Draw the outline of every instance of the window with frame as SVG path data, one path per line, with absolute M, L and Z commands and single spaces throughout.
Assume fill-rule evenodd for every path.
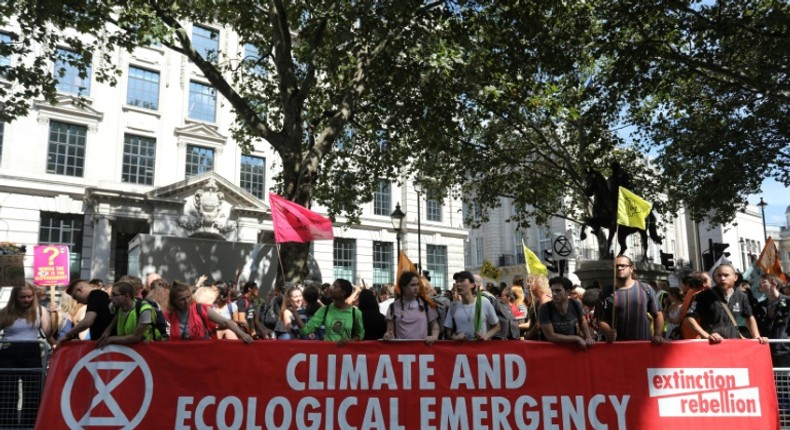
M 219 45 L 219 31 L 197 25 L 193 25 L 192 34 L 192 43 L 195 50 L 207 61 L 216 61 L 218 57 Z
M 90 93 L 91 69 L 88 65 L 83 73 L 76 64 L 82 60 L 82 56 L 73 51 L 62 48 L 57 48 L 55 52 L 55 60 L 54 77 L 57 81 L 56 86 L 57 91 L 64 93 L 87 97 Z
M 84 215 L 80 214 L 65 214 L 53 212 L 41 212 L 40 214 L 39 244 L 44 245 L 55 244 L 69 246 L 70 268 L 70 276 L 73 280 L 79 278 L 81 265 L 81 255 L 83 243 L 83 233 Z
M 194 81 L 190 81 L 189 100 L 189 106 L 188 117 L 192 119 L 214 123 L 216 119 L 216 91 L 213 87 Z
M 426 195 L 426 218 L 428 221 L 441 222 L 442 220 L 442 200 L 438 193 L 429 191 Z
M 433 287 L 438 287 L 444 290 L 448 288 L 447 277 L 447 247 L 442 245 L 426 245 L 427 265 L 427 270 L 429 270 L 431 279 L 431 283 Z
M 47 169 L 47 173 L 78 177 L 82 177 L 84 173 L 84 168 L 87 127 L 78 125 L 64 123 L 56 121 L 50 121 Z
M 159 72 L 152 71 L 132 66 L 130 66 L 129 71 L 127 95 L 127 105 L 153 110 L 158 110 L 158 102 L 160 75 Z
M 266 60 L 261 57 L 258 48 L 250 43 L 246 43 L 243 47 L 243 54 L 244 56 L 242 60 L 247 67 L 250 72 L 257 75 L 262 75 L 266 73 L 266 70 L 261 63 Z
M 482 266 L 484 258 L 484 243 L 483 238 L 479 237 L 475 239 L 475 252 L 476 258 L 475 262 L 478 267 Z
M 389 283 L 393 283 L 394 271 L 394 265 L 393 244 L 389 242 L 385 242 L 373 241 L 373 286 L 379 288 L 384 285 Z
M 355 279 L 356 267 L 356 261 L 355 240 L 351 239 L 335 238 L 333 245 L 333 275 L 334 279 L 346 279 L 353 283 Z
M 8 55 L 0 55 L 0 78 L 5 78 L 7 74 L 7 69 L 11 67 L 11 57 Z M 5 45 L 11 45 L 13 41 L 11 35 L 7 33 L 0 32 L 0 44 Z
M 187 178 L 205 173 L 214 169 L 214 149 L 191 145 L 187 145 L 185 177 Z
M 122 182 L 149 185 L 153 185 L 155 166 L 156 140 L 152 138 L 129 134 L 125 134 L 124 139 L 124 146 L 122 170 Z
M 248 155 L 241 155 L 240 178 L 240 186 L 244 189 L 252 194 L 259 199 L 263 199 L 265 194 L 265 159 L 261 157 L 257 157 Z
M 380 179 L 378 183 L 378 187 L 374 194 L 374 214 L 377 215 L 389 216 L 392 211 L 392 207 L 391 202 L 392 198 L 391 193 L 391 184 L 388 180 Z

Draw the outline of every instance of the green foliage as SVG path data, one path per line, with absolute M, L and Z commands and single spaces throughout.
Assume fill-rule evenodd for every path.
M 672 213 L 685 204 L 697 218 L 713 209 L 714 221 L 730 220 L 748 193 L 756 192 L 765 176 L 790 185 L 788 43 L 788 2 L 772 0 L 741 1 L 575 2 L 514 1 L 495 2 L 402 0 L 397 2 L 204 0 L 144 1 L 14 1 L 0 2 L 0 18 L 13 29 L 13 44 L 0 45 L 0 55 L 20 59 L 4 72 L 11 85 L 0 85 L 1 122 L 27 113 L 31 99 L 42 98 L 56 102 L 51 63 L 55 47 L 67 46 L 77 52 L 83 73 L 89 64 L 99 81 L 114 83 L 118 78 L 118 52 L 154 42 L 189 57 L 238 115 L 231 135 L 248 151 L 268 142 L 281 159 L 275 186 L 284 197 L 308 206 L 313 200 L 327 206 L 332 216 L 345 215 L 350 222 L 357 222 L 362 204 L 369 201 L 378 179 L 400 180 L 405 176 L 428 183 L 434 192 L 477 200 L 484 222 L 488 210 L 499 205 L 501 196 L 512 197 L 521 210 L 510 219 L 522 226 L 560 216 L 582 223 L 593 203 L 584 193 L 586 169 L 595 169 L 607 174 L 612 161 L 620 160 L 634 177 L 638 194 L 656 203 L 661 192 L 670 198 L 657 209 Z M 243 43 L 254 46 L 257 55 L 232 57 L 223 51 L 217 58 L 203 59 L 192 46 L 187 21 L 234 29 Z M 302 270 L 305 247 L 293 247 L 296 270 Z

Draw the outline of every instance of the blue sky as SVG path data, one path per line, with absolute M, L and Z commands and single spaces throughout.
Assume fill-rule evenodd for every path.
M 772 179 L 767 179 L 763 184 L 761 194 L 750 195 L 748 198 L 749 204 L 756 205 L 760 200 L 761 196 L 768 205 L 765 208 L 765 212 L 766 224 L 773 225 L 786 226 L 786 220 L 785 211 L 790 205 L 790 190 L 783 185 Z

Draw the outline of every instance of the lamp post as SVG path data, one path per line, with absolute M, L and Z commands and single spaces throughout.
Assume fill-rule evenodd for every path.
M 397 248 L 397 253 L 396 262 L 399 262 L 399 259 L 401 251 L 401 234 L 404 220 L 406 215 L 401 209 L 398 202 L 394 211 L 390 214 L 392 225 L 396 232 Z
M 757 205 L 761 208 L 762 220 L 763 227 L 764 231 L 764 239 L 766 243 L 768 238 L 767 233 L 764 208 L 768 205 L 768 203 L 764 201 L 762 197 L 761 196 L 760 201 Z

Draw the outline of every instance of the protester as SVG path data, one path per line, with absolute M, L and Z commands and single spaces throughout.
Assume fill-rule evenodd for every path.
M 254 322 L 255 310 L 255 303 L 258 297 L 259 291 L 258 285 L 254 282 L 249 281 L 244 283 L 241 290 L 241 297 L 236 301 L 237 313 L 235 320 L 244 322 L 250 333 L 255 338 L 257 334 Z
M 449 310 L 444 324 L 447 339 L 460 340 L 489 340 L 499 332 L 499 320 L 491 303 L 487 300 L 476 294 L 476 288 L 481 288 L 476 285 L 474 276 L 469 271 L 463 271 L 454 274 L 455 288 L 461 302 L 453 302 Z M 480 309 L 478 312 L 476 304 L 478 300 L 480 304 Z
M 403 339 L 424 340 L 429 346 L 439 338 L 439 332 L 438 311 L 423 298 L 419 296 L 420 286 L 420 278 L 416 272 L 403 272 L 398 279 L 398 287 L 401 295 L 392 303 L 387 311 L 386 322 L 386 332 L 383 340 Z
M 119 281 L 114 284 L 111 296 L 112 305 L 111 309 L 114 314 L 113 320 L 96 342 L 96 347 L 101 348 L 110 344 L 121 344 L 126 345 L 162 339 L 163 334 L 158 332 L 153 326 L 156 316 L 155 309 L 146 302 L 141 303 L 138 314 L 136 307 L 137 298 L 135 296 L 136 287 L 129 282 Z M 111 327 L 115 328 L 115 335 L 111 335 Z
M 327 306 L 322 307 L 318 311 L 300 331 L 304 335 L 313 333 L 323 326 L 325 327 L 324 336 L 324 341 L 336 342 L 341 345 L 349 341 L 358 341 L 364 338 L 365 334 L 361 314 L 357 308 L 347 303 L 347 299 L 352 295 L 354 288 L 350 281 L 343 279 L 337 279 L 326 292 L 332 300 Z
M 320 291 L 318 287 L 314 285 L 307 285 L 303 292 L 303 299 L 305 303 L 305 311 L 308 321 L 314 316 L 323 305 L 319 299 L 320 297 Z M 309 335 L 309 339 L 322 340 L 323 338 L 323 327 L 319 327 L 313 334 Z
M 229 287 L 225 282 L 219 281 L 214 286 L 217 291 L 217 297 L 213 305 L 214 309 L 221 317 L 232 320 L 235 322 L 238 317 L 236 304 L 231 299 Z M 238 336 L 232 331 L 228 329 L 221 329 L 217 331 L 217 339 L 238 339 Z
M 680 315 L 681 321 L 680 331 L 682 339 L 698 339 L 699 335 L 686 320 L 689 308 L 695 296 L 702 291 L 710 288 L 711 284 L 709 275 L 705 272 L 694 272 L 689 276 L 684 278 L 682 284 L 687 285 L 688 291 L 683 298 L 683 302 L 681 306 Z
M 279 333 L 277 339 L 284 340 L 305 338 L 300 333 L 301 328 L 305 325 L 308 319 L 304 305 L 302 294 L 302 290 L 297 286 L 293 285 L 286 290 L 281 308 L 280 307 L 279 319 L 284 329 L 285 330 Z
M 365 336 L 363 340 L 379 340 L 383 338 L 387 329 L 387 322 L 384 316 L 380 312 L 377 296 L 372 290 L 364 289 L 359 293 L 358 300 L 358 307 L 362 315 L 363 324 L 365 331 Z
M 556 277 L 549 280 L 550 289 L 552 296 L 552 301 L 541 305 L 538 312 L 541 330 L 546 340 L 555 343 L 572 343 L 585 350 L 591 347 L 595 342 L 590 332 L 581 303 L 577 300 L 569 297 L 575 288 L 569 279 L 562 277 Z
M 390 306 L 395 300 L 394 295 L 394 285 L 388 283 L 383 285 L 380 289 L 378 297 L 379 301 L 379 308 L 382 315 L 386 316 Z
M 58 339 L 58 347 L 64 342 L 72 340 L 78 337 L 81 332 L 88 328 L 88 339 L 95 340 L 99 339 L 106 329 L 111 326 L 113 315 L 110 309 L 111 302 L 110 297 L 100 286 L 98 283 L 90 283 L 82 279 L 78 279 L 71 282 L 65 290 L 66 293 L 79 303 L 86 304 L 86 309 L 84 318 L 80 321 L 70 330 Z
M 610 342 L 617 340 L 650 340 L 656 343 L 664 343 L 663 332 L 663 314 L 659 306 L 654 289 L 650 286 L 634 279 L 634 266 L 632 261 L 629 257 L 621 255 L 614 260 L 616 281 L 614 288 L 604 291 L 596 309 L 595 313 L 599 323 L 599 332 Z M 612 311 L 614 307 L 614 317 Z
M 671 287 L 668 293 L 669 303 L 665 310 L 667 325 L 666 324 L 665 338 L 674 340 L 681 339 L 680 328 L 682 321 L 681 311 L 683 300 L 680 288 L 676 287 Z
M 228 329 L 235 333 L 237 337 L 249 345 L 254 339 L 242 330 L 231 320 L 221 316 L 209 305 L 196 303 L 193 298 L 191 287 L 187 284 L 175 281 L 169 291 L 168 307 L 164 314 L 170 326 L 170 335 L 169 340 L 201 340 L 210 339 L 215 328 L 220 327 Z
M 548 279 L 545 275 L 533 274 L 529 274 L 526 281 L 530 292 L 530 305 L 527 312 L 526 321 L 528 329 L 524 339 L 532 340 L 536 340 L 540 338 L 540 333 L 537 310 L 540 306 L 551 301 L 550 289 L 548 283 Z
M 0 351 L 0 368 L 23 369 L 39 369 L 43 368 L 41 346 L 37 340 L 41 339 L 45 340 L 51 336 L 50 317 L 49 312 L 39 303 L 35 287 L 29 283 L 12 288 L 7 306 L 0 310 L 0 331 L 4 331 L 4 341 L 8 341 Z M 0 427 L 33 427 L 41 393 L 40 380 L 36 373 L 28 372 L 17 376 L 0 378 Z M 21 381 L 21 399 L 19 397 L 19 381 Z M 21 411 L 17 410 L 21 400 Z M 19 423 L 17 413 L 21 413 Z
M 788 340 L 788 324 L 790 320 L 790 297 L 780 293 L 781 280 L 778 276 L 771 274 L 763 274 L 759 282 L 759 289 L 766 295 L 766 299 L 753 308 L 759 331 L 770 339 Z M 771 343 L 771 350 L 773 367 L 790 368 L 790 343 Z
M 751 338 L 757 339 L 762 343 L 767 343 L 768 339 L 761 336 L 746 295 L 735 288 L 737 277 L 734 267 L 727 262 L 718 266 L 714 272 L 715 286 L 696 295 L 689 308 L 685 322 L 703 339 L 708 339 L 711 344 L 718 344 L 724 339 L 736 339 L 741 337 L 738 327 L 737 318 L 742 315 L 745 320 Z

